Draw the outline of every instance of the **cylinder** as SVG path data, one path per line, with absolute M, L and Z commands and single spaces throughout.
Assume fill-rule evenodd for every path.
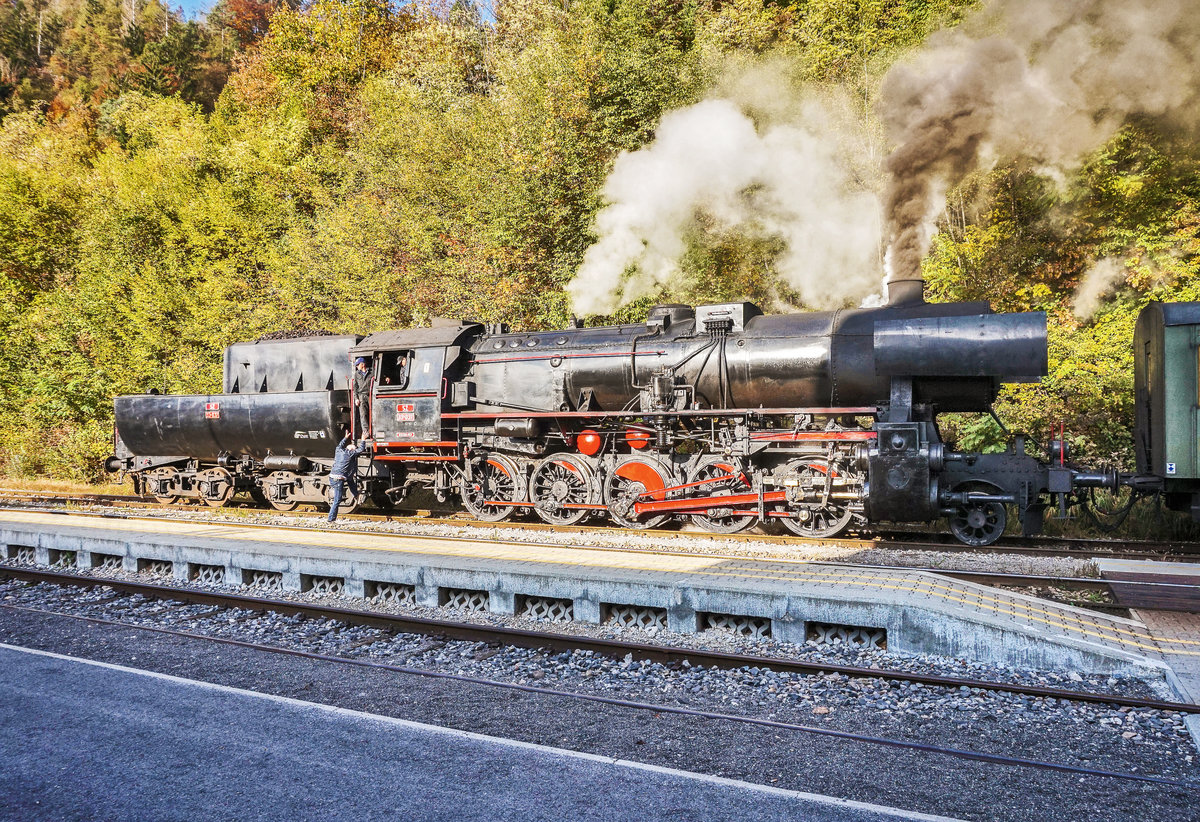
M 538 420 L 530 418 L 511 418 L 497 420 L 495 427 L 496 433 L 499 436 L 522 439 L 536 438 L 541 433 L 541 425 Z
M 280 470 L 296 472 L 304 472 L 309 466 L 309 460 L 305 457 L 297 455 L 274 455 L 263 458 L 263 467 L 270 470 Z

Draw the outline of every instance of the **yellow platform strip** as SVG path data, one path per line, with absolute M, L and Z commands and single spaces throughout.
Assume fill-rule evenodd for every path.
M 765 565 L 795 565 L 795 569 L 764 573 L 762 569 L 745 567 L 745 560 L 738 560 L 730 571 L 717 568 L 730 565 L 730 559 L 667 554 L 654 555 L 655 562 L 645 563 L 646 555 L 576 548 L 489 541 L 456 541 L 451 538 L 317 531 L 303 528 L 277 529 L 158 520 L 120 520 L 92 515 L 65 515 L 28 512 L 0 512 L 0 522 L 93 528 L 101 530 L 140 533 L 160 533 L 168 536 L 219 539 L 354 550 L 370 550 L 398 553 L 562 565 L 578 567 L 766 581 L 848 585 L 865 590 L 900 591 L 912 594 L 924 593 L 944 601 L 1071 632 L 1106 643 L 1175 656 L 1200 656 L 1200 650 L 1184 650 L 1175 646 L 1199 646 L 1200 641 L 1172 638 L 1158 639 L 1145 632 L 1043 603 L 989 593 L 925 574 L 903 577 L 862 569 L 845 570 L 814 565 L 803 560 L 771 559 Z

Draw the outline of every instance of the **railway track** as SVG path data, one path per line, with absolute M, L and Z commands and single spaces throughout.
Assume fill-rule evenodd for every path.
M 1113 581 L 1093 577 L 1037 575 L 924 566 L 804 560 L 808 564 L 900 571 L 921 571 L 973 583 L 1030 591 L 1067 603 L 1110 614 L 1127 614 L 1128 608 L 1122 601 L 1144 602 L 1153 601 L 1160 610 L 1195 610 L 1196 586 L 1193 582 L 1120 580 L 1121 596 L 1114 594 Z M 496 530 L 493 523 L 479 523 L 473 520 L 379 515 L 349 515 L 351 519 L 361 522 L 377 521 L 436 523 L 465 527 L 485 527 L 490 531 Z M 51 501 L 60 504 L 72 503 L 95 505 L 95 497 L 89 495 L 61 496 L 16 495 L 11 492 L 0 492 L 0 508 L 7 502 L 33 504 Z M 550 532 L 595 532 L 630 535 L 627 529 L 595 529 L 520 523 L 510 524 L 510 528 Z M 687 553 L 678 549 L 636 547 L 626 545 L 618 547 L 589 544 L 587 550 L 661 555 Z M 857 548 L 911 548 L 912 544 L 878 541 L 833 540 L 822 543 Z M 420 534 L 422 540 L 457 542 L 497 541 L 495 536 L 443 535 Z M 112 506 L 141 507 L 171 511 L 175 508 L 116 495 L 96 495 L 113 497 Z M 283 530 L 312 530 L 304 526 L 241 522 L 238 527 Z M 137 520 L 161 520 L 162 516 L 140 516 L 120 511 L 102 515 Z M 693 536 L 679 531 L 636 531 L 637 535 Z M 739 560 L 745 557 L 706 550 L 704 556 L 715 559 Z M 520 541 L 523 546 L 575 547 L 554 542 L 541 543 L 525 539 Z M 806 542 L 796 539 L 766 536 L 775 543 L 785 545 Z M 1077 559 L 1090 558 L 1074 550 L 1064 555 Z M 377 531 L 363 531 L 375 536 L 388 535 Z M 1144 554 L 1130 554 L 1132 558 L 1147 559 Z M 129 499 L 143 504 L 130 506 Z M 1062 592 L 1071 592 L 1080 596 L 1072 597 Z M 724 538 L 716 535 L 717 543 Z
M 986 553 L 1036 557 L 1089 558 L 1170 561 L 1200 561 L 1200 544 L 1183 542 L 1165 542 L 1006 537 L 985 549 L 962 545 L 947 534 L 945 539 L 932 540 L 923 534 L 919 540 L 903 532 L 892 532 L 868 537 L 809 540 L 796 536 L 761 533 L 718 534 L 667 529 L 632 529 L 602 525 L 559 525 L 523 521 L 483 522 L 464 514 L 444 516 L 429 510 L 412 513 L 388 512 L 378 514 L 358 513 L 340 515 L 339 520 L 370 522 L 408 522 L 459 527 L 478 527 L 496 531 L 515 530 L 529 532 L 630 535 L 672 537 L 687 536 L 732 544 L 759 543 L 774 545 L 818 545 L 854 549 L 886 548 L 890 550 L 932 551 L 954 553 Z M 0 490 L 0 504 L 31 504 L 82 505 L 143 508 L 154 510 L 169 510 L 176 507 L 133 495 L 103 494 L 71 494 L 18 490 Z M 228 506 L 237 510 L 259 510 L 270 513 L 274 510 L 247 500 Z M 286 516 L 324 519 L 324 513 L 293 511 Z
M 761 668 L 800 674 L 838 674 L 852 678 L 884 679 L 947 688 L 981 689 L 1044 698 L 1061 699 L 1131 708 L 1200 714 L 1200 705 L 1056 688 L 918 673 L 902 670 L 861 667 L 640 643 L 419 617 L 214 591 L 26 568 L 0 567 L 0 578 L 67 587 L 107 588 L 119 593 L 169 601 L 329 620 L 352 625 L 377 628 L 394 633 L 422 634 L 441 638 L 536 649 L 558 653 L 582 650 L 609 657 L 645 660 L 670 665 L 699 665 L 722 669 Z
M 149 637 L 160 636 L 169 641 L 194 643 L 186 648 L 189 662 L 203 666 L 202 642 L 214 648 L 234 649 L 344 669 L 346 678 L 368 671 L 411 682 L 418 679 L 438 684 L 437 699 L 452 700 L 465 688 L 487 688 L 505 695 L 503 715 L 514 718 L 518 735 L 524 731 L 523 717 L 529 710 L 559 710 L 575 716 L 585 712 L 596 718 L 596 708 L 603 708 L 612 727 L 628 712 L 648 717 L 632 720 L 642 727 L 653 726 L 654 741 L 643 732 L 638 735 L 639 761 L 653 761 L 655 744 L 660 737 L 665 743 L 661 750 L 695 739 L 693 726 L 667 724 L 665 717 L 703 720 L 706 735 L 719 734 L 762 743 L 771 752 L 784 756 L 793 736 L 814 738 L 802 744 L 808 749 L 822 739 L 837 740 L 839 752 L 863 751 L 855 757 L 862 762 L 880 762 L 880 748 L 921 757 L 926 762 L 918 767 L 939 769 L 951 767 L 955 776 L 1002 790 L 1012 779 L 999 775 L 1008 772 L 1017 777 L 1020 786 L 1011 789 L 1018 797 L 1031 788 L 1041 793 L 1056 789 L 1049 776 L 1056 773 L 1069 780 L 1061 789 L 1077 795 L 1086 780 L 1109 801 L 1114 801 L 1114 791 L 1130 792 L 1141 798 L 1139 805 L 1147 807 L 1145 791 L 1152 787 L 1169 808 L 1186 803 L 1198 783 L 1189 775 L 1166 775 L 1161 771 L 1114 761 L 1106 766 L 1091 762 L 1092 756 L 1066 756 L 1064 762 L 1045 750 L 995 752 L 991 741 L 964 744 L 942 739 L 922 741 L 870 728 L 844 729 L 761 715 L 717 708 L 654 702 L 453 672 L 430 670 L 333 653 L 324 653 L 162 626 L 129 623 L 94 616 L 65 614 L 20 606 L 0 605 L 4 610 L 48 615 L 77 621 L 89 627 L 123 629 Z M 727 762 L 705 765 L 701 760 L 689 769 L 728 776 Z M 432 722 L 455 728 L 455 715 L 439 710 Z M 969 774 L 946 760 L 987 766 Z M 958 801 L 962 808 L 977 808 L 978 796 L 968 794 Z M 745 736 L 752 728 L 768 732 L 766 737 Z M 564 747 L 583 749 L 563 736 Z M 152 658 L 155 653 L 155 642 L 147 642 Z M 313 699 L 313 694 L 303 693 L 302 698 Z M 120 655 L 113 660 L 128 664 Z M 492 733 L 503 732 L 493 724 Z M 989 781 L 994 772 L 999 782 Z

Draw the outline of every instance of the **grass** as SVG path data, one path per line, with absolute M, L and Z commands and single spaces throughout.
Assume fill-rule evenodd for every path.
M 132 493 L 131 487 L 128 483 L 120 484 L 110 482 L 97 484 L 64 480 L 40 478 L 0 476 L 0 490 L 13 491 L 37 491 L 61 493 L 88 494 L 121 494 Z
M 1110 531 L 1097 527 L 1079 508 L 1071 508 L 1068 519 L 1052 519 L 1057 511 L 1047 511 L 1046 535 L 1072 538 L 1099 538 L 1162 541 L 1200 542 L 1200 525 L 1187 514 L 1168 510 L 1151 496 L 1137 501 L 1121 525 Z M 1109 509 L 1117 509 L 1127 497 L 1113 498 L 1110 491 L 1102 491 L 1097 494 L 1097 504 Z

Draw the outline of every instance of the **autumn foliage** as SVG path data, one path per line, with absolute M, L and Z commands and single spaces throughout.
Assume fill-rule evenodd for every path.
M 32 0 L 2 0 L 0 18 L 0 472 L 94 478 L 111 446 L 111 397 L 122 392 L 214 390 L 220 383 L 220 351 L 230 342 L 292 327 L 361 332 L 455 316 L 532 327 L 564 323 L 570 313 L 563 289 L 590 243 L 605 178 L 617 156 L 647 144 L 663 114 L 708 96 L 729 66 L 760 60 L 789 83 L 817 83 L 849 90 L 869 122 L 871 97 L 886 66 L 971 5 L 950 0 L 811 0 L 803 5 L 751 0 L 681 3 L 674 0 L 501 0 L 485 13 L 467 2 L 394 5 L 380 0 L 312 0 L 300 6 L 254 0 L 223 0 L 204 21 L 185 22 L 157 3 L 75 0 L 44 8 Z M 1193 144 L 1148 122 L 1131 124 L 1066 179 L 1047 180 L 1034 168 L 999 166 L 951 191 L 925 271 L 935 300 L 984 299 L 1000 310 L 1046 309 L 1051 318 L 1051 376 L 1041 384 L 1007 390 L 999 408 L 1003 419 L 1040 437 L 1062 421 L 1087 459 L 1120 464 L 1129 459 L 1131 319 L 1147 299 L 1200 299 L 1200 176 Z M 737 234 L 704 237 L 686 256 L 686 277 L 651 298 L 672 301 L 769 298 L 773 249 Z M 1071 310 L 1075 290 L 1096 257 L 1118 253 L 1127 264 L 1093 316 L 1080 320 Z M 1002 437 L 988 418 L 947 419 L 946 432 L 970 447 L 993 447 Z M 625 319 L 644 311 L 641 303 L 623 308 Z

